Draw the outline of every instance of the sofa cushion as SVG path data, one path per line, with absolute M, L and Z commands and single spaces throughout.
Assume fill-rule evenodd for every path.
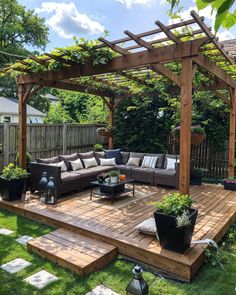
M 108 159 L 115 158 L 116 162 L 117 166 L 118 165 L 122 164 L 122 158 L 120 149 L 116 149 L 112 150 L 104 150 L 105 154 L 105 158 Z
M 59 167 L 61 168 L 61 172 L 66 172 L 67 171 L 67 167 L 64 161 L 62 161 L 58 163 L 51 163 L 48 165 Z
M 151 156 L 158 157 L 156 164 L 156 168 L 158 168 L 162 169 L 163 167 L 164 158 L 164 154 L 154 154 L 148 153 L 144 155 L 147 156 Z
M 128 152 L 123 152 L 122 150 L 121 154 L 122 160 L 122 164 L 125 165 L 126 165 L 129 159 L 130 153 Z
M 68 171 L 66 172 L 62 172 L 61 175 L 61 180 L 64 184 L 64 182 L 68 182 L 76 180 L 79 180 L 80 179 L 80 175 L 72 171 Z
M 109 171 L 114 167 L 110 166 L 95 166 L 97 167 L 92 167 L 87 169 L 83 169 L 76 171 L 73 172 L 77 174 L 78 174 L 82 177 L 93 176 L 93 175 L 95 176 L 101 173 L 104 173 Z
M 96 157 L 91 157 L 93 158 L 83 159 L 84 165 L 84 166 L 86 169 L 91 167 L 95 167 L 99 165 L 98 164 L 95 158 Z
M 110 158 L 112 159 L 100 159 L 100 165 L 103 166 L 116 166 L 116 159 L 114 158 Z
M 70 161 L 74 161 L 78 159 L 79 159 L 79 157 L 77 153 L 74 153 L 70 155 L 59 155 L 59 157 L 60 161 L 64 161 L 67 168 L 67 170 L 72 170 L 72 168 L 70 162 Z
M 94 152 L 94 155 L 98 164 L 100 165 L 100 159 L 105 158 L 105 152 L 103 151 L 101 152 Z
M 154 174 L 155 170 L 156 169 L 149 168 L 137 167 L 133 167 L 132 169 L 132 173 L 138 173 L 136 172 L 141 173 L 149 173 Z
M 167 163 L 167 158 L 169 158 L 179 160 L 180 158 L 180 156 L 179 155 L 167 154 L 166 153 L 163 167 L 163 169 L 166 169 Z
M 117 165 L 117 169 L 120 170 L 132 170 L 132 167 L 130 166 L 125 165 L 121 164 L 123 165 Z
M 130 152 L 130 157 L 135 158 L 140 158 L 142 162 L 144 155 L 145 157 L 145 153 L 142 153 Z
M 46 158 L 40 158 L 36 159 L 36 162 L 39 163 L 43 164 L 58 163 L 60 161 L 58 156 L 54 156 L 56 157 Z
M 176 174 L 176 170 L 172 169 L 167 169 L 169 170 L 163 169 L 156 169 L 155 172 L 155 174 L 157 174 L 161 176 L 161 175 L 164 176 L 175 176 Z
M 135 157 L 130 157 L 127 163 L 127 166 L 138 167 L 139 167 L 141 160 L 141 158 Z
M 142 162 L 141 167 L 144 168 L 150 168 L 154 169 L 156 166 L 156 165 L 158 158 L 157 156 L 149 156 L 145 155 Z

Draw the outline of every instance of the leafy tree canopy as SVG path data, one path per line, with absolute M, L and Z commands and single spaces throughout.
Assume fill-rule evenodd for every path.
M 216 12 L 215 27 L 215 31 L 217 32 L 221 26 L 227 29 L 231 28 L 232 27 L 236 24 L 236 10 L 234 4 L 235 4 L 235 0 L 196 0 L 196 4 L 198 9 L 201 10 L 207 7 L 207 6 L 211 6 L 212 12 Z M 170 3 L 171 7 L 169 11 L 169 15 L 175 18 L 179 18 L 180 13 L 184 6 L 180 6 L 182 1 L 180 0 L 168 0 L 166 1 Z

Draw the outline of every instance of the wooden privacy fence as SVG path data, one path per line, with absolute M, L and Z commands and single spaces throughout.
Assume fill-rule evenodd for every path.
M 203 178 L 216 179 L 223 179 L 228 177 L 228 142 L 226 142 L 225 150 L 219 152 L 215 151 L 212 145 L 206 139 L 202 144 L 196 145 L 191 145 L 191 159 L 193 159 L 195 168 L 199 168 L 203 169 Z M 179 145 L 171 138 L 169 139 L 168 152 L 173 153 L 179 154 Z
M 81 124 L 29 124 L 27 127 L 27 150 L 31 155 L 33 160 L 40 157 L 45 158 L 61 154 L 70 154 L 74 152 L 85 152 L 92 149 L 93 145 L 97 143 L 100 143 L 106 146 L 108 142 L 96 132 L 97 128 L 105 125 Z M 18 151 L 18 124 L 9 123 L 0 124 L 0 171 L 3 167 L 3 166 L 15 161 L 15 158 Z

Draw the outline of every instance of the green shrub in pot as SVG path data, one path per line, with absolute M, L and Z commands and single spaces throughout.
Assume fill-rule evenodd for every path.
M 12 201 L 21 199 L 26 179 L 27 179 L 29 174 L 28 174 L 27 170 L 15 166 L 14 164 L 10 163 L 9 165 L 4 168 L 1 175 L 0 176 L 0 192 L 3 199 L 8 201 Z
M 154 216 L 161 247 L 165 249 L 171 250 L 176 252 L 181 253 L 185 252 L 190 245 L 195 224 L 197 216 L 197 210 L 191 207 L 194 201 L 192 199 L 189 195 L 182 195 L 179 193 L 174 193 L 169 195 L 165 195 L 161 201 L 154 203 L 157 209 L 154 213 Z
M 191 172 L 191 184 L 196 185 L 200 185 L 202 184 L 203 170 L 199 168 L 194 168 Z

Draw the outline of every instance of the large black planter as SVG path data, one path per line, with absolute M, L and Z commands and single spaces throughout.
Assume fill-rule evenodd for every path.
M 25 184 L 26 178 L 13 180 L 8 181 L 4 179 L 0 178 L 0 191 L 2 198 L 3 199 L 7 201 L 12 201 L 19 200 L 21 199 Z
M 201 185 L 202 183 L 202 177 L 191 177 L 191 184 L 194 185 Z
M 184 253 L 190 245 L 197 216 L 198 212 L 197 209 L 192 209 L 191 207 L 190 212 L 190 217 L 191 225 L 186 227 L 178 228 L 176 226 L 176 217 L 172 215 L 167 215 L 160 212 L 158 210 L 154 212 L 154 216 L 161 247 L 166 249 L 180 253 Z
M 236 191 L 236 182 L 234 183 L 232 183 L 224 181 L 224 188 L 225 190 L 229 190 Z

